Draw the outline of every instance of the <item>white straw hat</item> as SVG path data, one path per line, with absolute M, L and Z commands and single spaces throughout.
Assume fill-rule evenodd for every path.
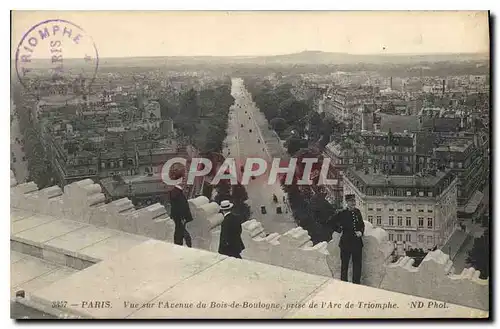
M 233 203 L 232 203 L 228 200 L 223 200 L 220 205 L 220 209 L 223 210 L 228 210 L 232 208 L 233 207 Z

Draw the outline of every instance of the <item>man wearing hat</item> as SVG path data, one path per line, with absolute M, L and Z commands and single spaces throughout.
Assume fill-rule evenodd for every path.
M 221 227 L 219 249 L 219 253 L 228 256 L 237 258 L 241 258 L 241 251 L 245 249 L 244 245 L 241 238 L 242 231 L 240 219 L 231 212 L 233 205 L 230 201 L 226 200 L 222 200 L 220 205 L 220 209 L 224 217 Z
M 170 192 L 170 196 L 169 196 L 171 208 L 170 216 L 173 220 L 175 224 L 174 237 L 174 244 L 183 245 L 183 241 L 185 240 L 188 247 L 192 247 L 192 242 L 191 237 L 189 233 L 186 228 L 186 224 L 193 220 L 189 207 L 187 199 L 183 192 L 183 187 L 176 185 Z
M 365 226 L 362 217 L 360 210 L 355 207 L 356 203 L 354 194 L 349 194 L 345 196 L 347 208 L 334 217 L 337 225 L 337 231 L 342 233 L 339 245 L 341 252 L 341 281 L 348 281 L 347 277 L 349 264 L 352 255 L 353 265 L 352 283 L 360 284 L 362 260 L 362 249 L 363 245 L 362 238 Z

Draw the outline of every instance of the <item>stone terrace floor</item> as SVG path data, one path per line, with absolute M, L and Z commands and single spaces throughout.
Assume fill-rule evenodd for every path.
M 15 292 L 20 290 L 31 291 L 35 291 L 49 285 L 74 273 L 78 271 L 77 270 L 56 264 L 28 255 L 20 253 L 15 251 L 11 251 L 10 267 L 11 269 L 11 298 L 15 296 Z
M 25 301 L 27 305 L 51 313 L 51 301 L 67 301 L 67 306 L 59 315 L 89 318 L 134 318 L 138 319 L 169 318 L 337 318 L 364 317 L 424 317 L 437 318 L 460 317 L 483 317 L 488 313 L 457 305 L 447 304 L 447 308 L 426 308 L 417 310 L 409 307 L 412 301 L 422 301 L 426 306 L 431 300 L 344 282 L 329 278 L 250 261 L 231 258 L 202 250 L 183 247 L 156 240 L 148 240 L 124 252 L 116 254 L 88 268 L 61 279 L 46 287 L 29 293 Z M 358 307 L 359 300 L 367 302 L 396 304 L 398 308 L 379 309 Z M 85 308 L 84 301 L 109 301 L 109 308 Z M 300 303 L 306 306 L 302 308 L 287 309 L 287 305 Z M 246 303 L 261 303 L 261 307 L 242 307 Z M 345 302 L 352 302 L 356 307 L 345 309 Z M 338 303 L 339 308 L 328 308 L 329 302 Z M 171 303 L 182 303 L 185 307 L 173 308 Z M 239 308 L 231 307 L 232 302 L 241 304 Z M 316 303 L 319 307 L 309 308 L 310 303 Z M 206 308 L 197 306 L 200 302 L 207 304 Z M 271 308 L 265 307 L 271 303 L 277 304 Z
M 446 318 L 453 317 L 486 317 L 488 312 L 451 304 L 444 309 L 431 307 L 417 310 L 410 308 L 410 303 L 420 301 L 428 305 L 432 300 L 340 281 L 334 279 L 247 260 L 239 260 L 203 250 L 179 246 L 169 243 L 77 222 L 13 210 L 11 214 L 11 246 L 21 246 L 22 251 L 11 251 L 11 292 L 21 289 L 26 290 L 26 298 L 17 298 L 19 303 L 59 317 L 69 316 L 94 318 L 297 318 L 408 317 Z M 378 303 L 396 303 L 398 308 L 369 308 L 357 307 L 359 301 Z M 194 303 L 192 308 L 179 308 L 165 307 L 166 303 Z M 88 308 L 88 301 L 109 302 L 110 307 Z M 67 301 L 67 307 L 63 309 L 52 308 L 52 301 Z M 286 305 L 299 303 L 306 307 L 289 309 Z M 242 307 L 246 303 L 261 303 L 261 307 Z M 320 307 L 331 303 L 338 303 L 340 308 Z M 22 252 L 26 249 L 41 258 L 29 256 Z M 352 302 L 356 307 L 345 309 L 346 302 Z M 89 260 L 84 267 L 76 259 Z M 84 268 L 80 272 L 63 265 Z M 206 303 L 206 308 L 196 306 L 201 302 Z M 240 307 L 231 307 L 232 302 L 239 303 Z M 310 308 L 312 302 L 317 303 L 318 307 Z M 274 302 L 275 307 L 265 307 Z

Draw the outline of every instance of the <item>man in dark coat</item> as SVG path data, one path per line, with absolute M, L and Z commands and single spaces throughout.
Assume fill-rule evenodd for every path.
M 341 252 L 341 281 L 347 281 L 349 263 L 352 255 L 353 267 L 352 282 L 358 284 L 360 283 L 362 263 L 362 252 L 363 244 L 362 237 L 364 233 L 365 226 L 362 217 L 361 212 L 355 207 L 356 203 L 354 194 L 345 195 L 345 199 L 347 203 L 347 208 L 335 216 L 334 220 L 337 225 L 337 232 L 342 232 L 342 234 L 339 245 Z
M 227 200 L 223 200 L 220 205 L 220 208 L 224 217 L 221 227 L 219 249 L 219 253 L 228 256 L 237 258 L 241 258 L 241 253 L 245 248 L 241 238 L 242 230 L 241 224 L 241 220 L 230 211 L 234 204 Z
M 183 245 L 183 241 L 185 240 L 188 247 L 192 246 L 191 236 L 190 235 L 186 228 L 186 224 L 193 220 L 189 207 L 187 199 L 182 190 L 182 186 L 176 185 L 170 192 L 170 199 L 171 211 L 170 216 L 173 220 L 175 224 L 174 239 L 174 243 L 178 245 Z

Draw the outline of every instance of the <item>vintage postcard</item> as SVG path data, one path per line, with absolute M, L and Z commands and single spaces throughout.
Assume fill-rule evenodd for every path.
M 182 319 L 203 318 L 232 319 L 489 318 L 490 300 L 490 64 L 489 13 L 464 11 L 358 11 L 354 12 L 314 11 L 11 11 L 10 195 L 11 319 Z

